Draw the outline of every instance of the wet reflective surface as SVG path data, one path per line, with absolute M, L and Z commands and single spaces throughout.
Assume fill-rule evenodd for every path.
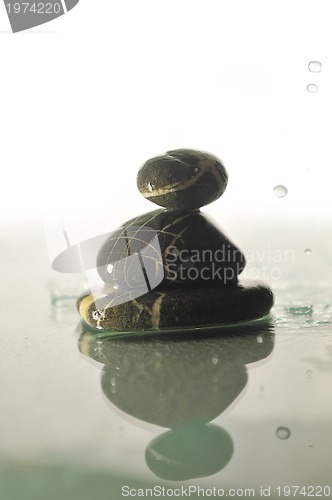
M 265 358 L 273 351 L 273 326 L 268 322 L 263 326 L 239 327 L 237 332 L 228 330 L 208 335 L 204 332 L 180 335 L 172 334 L 156 337 L 126 338 L 118 339 L 83 330 L 79 343 L 81 352 L 103 364 L 101 386 L 106 397 L 115 407 L 140 420 L 173 430 L 162 434 L 149 443 L 145 452 L 146 462 L 150 470 L 163 479 L 186 480 L 214 474 L 222 470 L 231 459 L 234 449 L 232 438 L 222 427 L 208 424 L 224 412 L 229 406 L 240 398 L 248 382 L 247 365 Z
M 115 338 L 109 335 L 84 329 L 79 321 L 69 292 L 61 308 L 61 293 L 55 302 L 49 297 L 56 287 L 46 287 L 48 279 L 59 279 L 58 284 L 67 290 L 63 280 L 51 274 L 40 227 L 35 227 L 29 233 L 1 239 L 1 276 L 6 286 L 2 296 L 1 402 L 0 497 L 6 499 L 120 499 L 125 497 L 126 485 L 135 490 L 158 487 L 177 488 L 184 487 L 254 489 L 256 497 L 262 497 L 261 488 L 271 488 L 269 497 L 282 497 L 279 487 L 295 485 L 306 486 L 332 486 L 330 471 L 332 460 L 330 441 L 332 409 L 332 302 L 327 267 L 322 274 L 315 269 L 317 280 L 299 282 L 293 267 L 294 280 L 285 279 L 273 285 L 277 297 L 272 319 L 235 330 L 195 335 Z M 310 256 L 302 252 L 297 262 L 303 270 L 303 260 L 315 258 L 317 247 Z M 310 266 L 306 265 L 306 276 L 310 278 Z M 192 499 L 199 496 L 192 490 Z

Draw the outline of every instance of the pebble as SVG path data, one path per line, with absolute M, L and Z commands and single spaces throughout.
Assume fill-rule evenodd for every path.
M 95 328 L 122 331 L 154 331 L 162 329 L 173 329 L 195 327 L 205 327 L 213 325 L 223 325 L 233 323 L 239 323 L 256 319 L 266 316 L 269 312 L 273 304 L 273 294 L 269 287 L 259 282 L 247 282 L 243 281 L 233 285 L 194 287 L 189 290 L 178 288 L 160 291 L 151 290 L 143 295 L 136 296 L 131 289 L 121 294 L 120 303 L 117 302 L 118 290 L 110 290 L 106 288 L 97 298 L 90 294 L 85 294 L 79 298 L 77 304 L 78 310 L 85 323 Z
M 238 276 L 245 267 L 245 258 L 241 251 L 208 218 L 198 211 L 177 211 L 157 210 L 128 221 L 105 242 L 99 252 L 97 259 L 97 266 L 99 274 L 104 282 L 110 286 L 116 286 L 120 290 L 138 289 L 141 285 L 146 286 L 146 278 L 150 289 L 160 290 L 165 288 L 176 287 L 218 286 L 236 282 Z M 146 269 L 143 276 L 142 266 Z
M 218 158 L 208 153 L 187 149 L 170 150 L 166 154 L 148 160 L 139 170 L 137 178 L 137 185 L 140 192 L 144 197 L 160 206 L 177 210 L 195 210 L 216 200 L 222 195 L 227 185 L 228 176 L 225 167 Z
M 97 256 L 96 267 L 105 285 L 97 294 L 86 293 L 78 299 L 77 305 L 79 313 L 86 324 L 97 329 L 131 333 L 143 331 L 148 332 L 178 330 L 241 323 L 267 316 L 273 304 L 273 294 L 269 287 L 259 282 L 239 282 L 238 278 L 246 264 L 244 255 L 218 227 L 200 212 L 200 208 L 220 197 L 227 186 L 227 173 L 221 161 L 209 153 L 185 149 L 178 149 L 149 160 L 139 170 L 137 184 L 140 191 L 147 199 L 165 208 L 149 212 L 126 222 L 103 242 Z

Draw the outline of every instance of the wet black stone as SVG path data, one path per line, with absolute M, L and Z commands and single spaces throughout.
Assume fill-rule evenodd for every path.
M 142 195 L 158 205 L 171 209 L 182 210 L 197 209 L 214 201 L 222 195 L 227 185 L 228 176 L 225 168 L 218 158 L 208 153 L 192 150 L 181 149 L 170 151 L 163 155 L 148 160 L 139 170 L 137 178 L 137 186 Z
M 166 288 L 218 286 L 236 282 L 238 276 L 245 267 L 245 258 L 241 251 L 205 216 L 198 211 L 179 211 L 157 210 L 128 221 L 105 242 L 99 252 L 97 259 L 98 271 L 103 281 L 109 285 L 118 287 L 122 290 L 137 289 L 146 286 L 150 289 L 161 290 Z M 145 276 L 142 272 L 143 265 L 145 270 Z
M 162 331 L 239 323 L 260 318 L 268 314 L 273 304 L 273 294 L 268 287 L 260 283 L 239 283 L 238 277 L 246 265 L 244 254 L 198 209 L 222 196 L 227 184 L 227 173 L 219 159 L 208 153 L 193 150 L 179 149 L 149 160 L 141 167 L 137 177 L 137 184 L 140 191 L 146 198 L 166 208 L 147 213 L 127 221 L 121 228 L 110 235 L 106 235 L 97 256 L 96 266 L 105 286 L 97 295 L 86 294 L 78 300 L 78 311 L 87 324 L 98 329 L 112 330 L 121 332 Z
M 146 330 L 157 330 L 227 324 L 252 320 L 263 317 L 268 314 L 273 304 L 273 295 L 270 289 L 260 282 L 244 282 L 220 287 L 200 287 L 188 289 L 172 289 L 161 291 L 150 291 L 143 295 L 135 296 L 133 291 L 120 294 L 120 303 L 116 302 L 118 290 L 105 290 L 104 295 L 95 299 L 90 294 L 83 295 L 78 301 L 77 307 L 82 317 L 88 325 L 102 329 L 135 331 Z

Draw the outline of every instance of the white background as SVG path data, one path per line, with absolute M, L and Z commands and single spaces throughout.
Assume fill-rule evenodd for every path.
M 245 215 L 252 213 L 306 217 L 312 213 L 321 217 L 330 211 L 332 84 L 332 37 L 329 2 L 325 1 L 207 0 L 131 1 L 81 0 L 73 10 L 52 22 L 22 33 L 11 34 L 4 6 L 0 5 L 0 48 L 1 52 L 0 119 L 1 217 L 5 220 L 30 216 L 65 213 L 88 214 L 92 219 L 106 213 L 111 222 L 117 223 L 154 207 L 139 195 L 135 182 L 137 169 L 149 157 L 177 147 L 189 147 L 210 151 L 222 159 L 229 173 L 229 185 L 223 198 L 208 208 L 209 212 Z M 289 190 L 287 198 L 279 199 L 272 194 L 275 184 L 285 184 Z M 321 73 L 309 73 L 308 62 L 316 59 L 323 64 Z M 309 83 L 317 83 L 319 91 L 313 95 L 305 89 Z

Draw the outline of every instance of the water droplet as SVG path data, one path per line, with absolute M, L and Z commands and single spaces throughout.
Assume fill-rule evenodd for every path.
M 307 255 L 311 255 L 312 252 L 311 249 L 307 248 L 305 251 L 306 256 Z
M 212 364 L 216 365 L 218 362 L 218 358 L 215 356 L 214 355 L 211 359 Z
M 92 312 L 92 318 L 97 321 L 105 318 L 105 314 L 104 311 L 96 310 Z
M 108 264 L 107 267 L 107 271 L 108 273 L 112 273 L 114 266 L 112 264 Z
M 307 88 L 308 92 L 312 93 L 316 93 L 318 90 L 318 86 L 316 84 L 312 83 L 310 84 L 308 84 Z
M 119 290 L 119 286 L 120 285 L 117 284 L 113 285 L 113 289 L 117 290 L 118 288 Z
M 321 62 L 317 61 L 310 61 L 308 65 L 308 68 L 310 72 L 313 72 L 318 73 L 322 70 L 322 66 Z
M 288 192 L 287 188 L 285 186 L 281 185 L 278 185 L 273 188 L 273 192 L 277 197 L 282 198 L 286 196 Z
M 260 344 L 263 343 L 263 338 L 261 336 L 257 336 L 256 340 L 258 344 L 259 342 Z
M 278 427 L 276 434 L 278 438 L 284 440 L 289 438 L 291 433 L 290 432 L 289 428 L 280 426 L 282 427 Z
M 306 370 L 306 381 L 308 382 L 312 382 L 313 378 L 312 375 L 313 377 L 313 371 L 311 369 L 307 369 L 309 370 Z
M 147 186 L 148 193 L 149 191 L 150 193 L 153 189 L 153 187 L 150 181 L 148 181 Z
M 111 384 L 113 387 L 116 386 L 116 379 L 117 378 L 113 377 L 111 379 Z

